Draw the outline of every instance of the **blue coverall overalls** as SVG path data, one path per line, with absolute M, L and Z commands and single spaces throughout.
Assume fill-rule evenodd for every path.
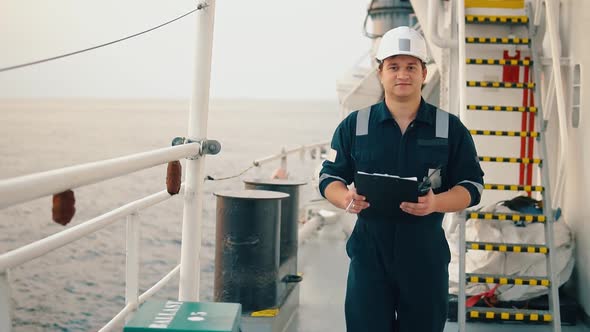
M 447 317 L 449 249 L 442 226 L 443 213 L 434 213 L 421 217 L 407 214 L 392 203 L 392 216 L 367 216 L 367 209 L 359 214 L 354 230 L 347 243 L 346 250 L 350 260 L 345 307 L 347 332 L 442 332 Z M 351 184 L 357 171 L 389 174 L 422 179 L 435 169 L 442 168 L 433 182 L 433 189 L 435 194 L 448 190 L 456 185 L 464 186 L 470 193 L 472 206 L 479 202 L 483 185 L 483 175 L 471 135 L 457 117 L 440 110 L 422 100 L 415 119 L 403 134 L 390 113 L 384 101 L 364 110 L 352 112 L 336 129 L 331 145 L 332 159 L 324 161 L 320 176 L 320 192 L 324 195 L 325 189 L 333 180 Z

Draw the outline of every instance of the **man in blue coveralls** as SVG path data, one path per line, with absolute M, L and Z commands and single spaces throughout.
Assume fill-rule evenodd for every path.
M 384 101 L 362 110 L 353 112 L 339 124 L 334 134 L 329 154 L 320 173 L 320 191 L 333 205 L 359 215 L 354 230 L 347 243 L 346 250 L 350 259 L 345 308 L 347 332 L 443 332 L 447 313 L 449 248 L 442 227 L 443 213 L 459 211 L 479 203 L 483 185 L 483 175 L 471 135 L 458 118 L 427 103 L 421 98 L 421 88 L 427 74 L 425 63 L 427 59 L 426 43 L 420 33 L 408 27 L 399 27 L 389 31 L 383 36 L 376 57 L 380 64 L 378 74 L 384 90 Z M 415 203 L 405 202 L 391 206 L 391 213 L 382 215 L 371 213 L 370 201 L 346 186 L 352 184 L 356 171 L 422 178 L 430 175 L 431 189 Z

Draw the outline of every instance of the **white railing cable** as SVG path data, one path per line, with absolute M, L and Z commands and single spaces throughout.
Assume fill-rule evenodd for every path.
M 567 154 L 568 139 L 567 138 L 567 122 L 565 98 L 564 90 L 561 71 L 561 48 L 557 20 L 556 16 L 559 12 L 559 2 L 552 0 L 545 1 L 546 9 L 547 29 L 549 33 L 549 38 L 551 46 L 551 51 L 553 74 L 554 77 L 557 103 L 557 108 L 559 123 L 560 145 L 559 157 L 557 167 L 558 172 L 557 177 L 555 193 L 552 204 L 553 207 L 557 207 L 561 200 L 565 181 L 565 173 L 564 173 Z
M 85 236 L 95 232 L 115 222 L 120 219 L 137 211 L 151 206 L 166 200 L 172 197 L 166 190 L 151 195 L 127 204 L 80 224 L 27 245 L 18 248 L 0 255 L 0 271 L 17 266 L 77 240 Z
M 123 322 L 125 318 L 148 299 L 151 297 L 175 277 L 179 274 L 180 269 L 180 265 L 178 265 L 173 269 L 165 276 L 153 286 L 145 292 L 140 296 L 137 302 L 128 304 L 114 317 L 102 328 L 97 332 L 107 332 L 111 330 L 116 327 Z
M 320 148 L 324 146 L 330 145 L 331 141 L 323 141 L 323 142 L 307 145 L 305 145 L 287 150 L 285 150 L 280 153 L 261 158 L 253 161 L 253 165 L 257 167 L 270 162 L 281 159 L 289 155 L 299 152 L 308 150 L 312 150 L 316 148 Z
M 199 154 L 201 143 L 191 143 L 182 145 L 164 148 L 126 156 L 122 157 L 68 167 L 9 179 L 0 180 L 0 209 L 20 203 L 86 185 L 95 183 L 165 163 L 171 161 Z

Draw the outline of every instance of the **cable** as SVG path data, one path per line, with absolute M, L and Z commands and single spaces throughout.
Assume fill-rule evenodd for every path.
M 260 166 L 256 164 L 252 164 L 252 165 L 245 169 L 241 172 L 240 173 L 235 175 L 217 178 L 215 178 L 209 175 L 208 174 L 205 178 L 206 182 L 208 180 L 213 181 L 217 181 L 230 179 L 238 177 L 242 175 L 251 169 L 258 166 Z
M 135 34 L 119 39 L 106 43 L 80 50 L 65 54 L 60 55 L 31 62 L 7 67 L 0 68 L 0 73 L 21 68 L 35 65 L 71 56 L 93 50 L 107 46 L 133 38 L 152 31 L 174 22 L 183 18 L 197 11 L 208 7 L 208 4 L 202 3 L 197 6 L 197 8 L 190 11 L 176 18 L 151 28 Z

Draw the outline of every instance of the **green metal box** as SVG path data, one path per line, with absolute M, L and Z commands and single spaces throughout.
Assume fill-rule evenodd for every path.
M 143 304 L 124 328 L 123 332 L 138 332 L 142 331 L 147 332 L 161 331 L 174 332 L 196 331 L 203 332 L 238 332 L 239 328 L 241 313 L 241 305 L 237 303 L 228 303 L 186 302 L 167 300 L 169 301 L 149 301 Z

